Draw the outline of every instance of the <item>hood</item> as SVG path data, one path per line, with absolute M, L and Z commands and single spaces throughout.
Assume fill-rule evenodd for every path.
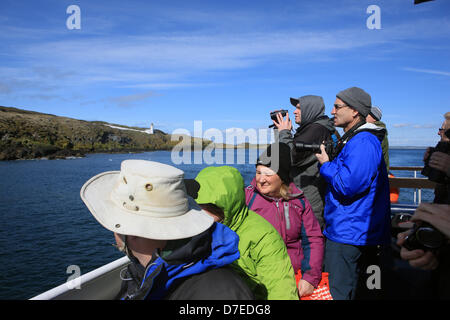
M 310 126 L 310 125 L 315 124 L 313 123 L 319 124 L 327 129 L 330 133 L 330 136 L 334 134 L 336 130 L 335 128 L 333 119 L 325 115 L 321 115 L 311 122 L 309 122 L 305 124 L 301 123 L 301 125 L 297 128 L 295 133 L 294 136 L 296 137 L 309 130 Z M 316 158 L 313 156 L 312 154 L 313 158 Z
M 169 290 L 172 284 L 179 279 L 204 272 L 208 270 L 222 267 L 231 263 L 240 257 L 238 246 L 239 238 L 236 233 L 224 225 L 219 223 L 214 223 L 212 227 L 204 232 L 191 238 L 172 241 L 169 241 L 165 249 L 151 261 L 147 267 L 145 268 L 136 261 L 128 266 L 128 272 L 133 274 L 133 278 L 141 283 L 128 284 L 127 298 L 136 299 L 162 299 Z
M 382 142 L 387 132 L 386 128 L 384 127 L 379 126 L 372 123 L 366 123 L 356 129 L 355 132 L 356 133 L 364 131 L 367 131 L 373 134 L 378 138 L 380 142 Z
M 376 121 L 375 123 L 374 121 L 374 125 L 378 126 L 379 127 L 386 128 L 386 124 L 384 122 L 380 121 Z
M 223 166 L 221 167 L 208 167 L 200 171 L 195 179 L 200 185 L 197 198 L 195 199 L 198 204 L 205 204 L 210 203 L 216 205 L 224 211 L 224 219 L 223 223 L 234 231 L 238 229 L 242 222 L 248 214 L 248 209 L 245 202 L 244 180 L 237 169 L 229 166 Z
M 324 102 L 322 97 L 318 96 L 310 95 L 306 95 L 308 96 L 303 96 L 298 99 L 300 104 L 301 112 L 301 121 L 300 126 L 303 126 L 315 120 L 320 116 L 324 115 L 325 107 Z
M 321 116 L 313 123 L 317 123 L 323 126 L 328 129 L 331 133 L 334 133 L 335 129 L 334 123 L 333 119 L 325 115 Z

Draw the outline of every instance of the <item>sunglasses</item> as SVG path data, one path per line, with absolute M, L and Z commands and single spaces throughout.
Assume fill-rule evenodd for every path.
M 343 104 L 334 104 L 334 108 L 337 110 L 342 109 L 340 108 L 349 107 L 347 105 Z

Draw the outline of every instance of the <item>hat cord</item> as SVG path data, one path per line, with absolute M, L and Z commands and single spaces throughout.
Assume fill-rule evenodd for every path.
M 132 277 L 128 277 L 128 278 L 123 275 L 124 270 L 126 272 L 128 267 L 126 267 L 122 269 L 121 270 L 119 274 L 120 279 L 124 281 L 129 281 L 133 280 Z
M 134 259 L 134 256 L 129 248 L 127 240 L 127 236 L 125 235 L 118 234 L 120 238 L 122 241 L 122 245 L 115 244 L 111 244 L 115 247 L 121 252 L 122 252 L 132 260 L 133 257 Z

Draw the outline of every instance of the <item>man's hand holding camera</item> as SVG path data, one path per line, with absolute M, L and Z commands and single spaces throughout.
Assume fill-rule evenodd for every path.
M 450 155 L 440 152 L 437 151 L 432 154 L 429 161 L 429 165 L 433 168 L 443 172 L 449 177 L 450 177 Z
M 288 130 L 291 131 L 292 129 L 292 123 L 290 119 L 289 118 L 289 113 L 286 113 L 286 118 L 285 120 L 281 112 L 280 112 L 276 114 L 276 117 L 277 121 L 276 121 L 272 119 L 274 126 L 280 131 L 284 130 Z
M 450 205 L 446 204 L 439 204 L 421 203 L 415 212 L 411 220 L 412 222 L 419 221 L 424 221 L 429 223 L 437 229 L 448 239 L 450 239 Z
M 329 156 L 326 152 L 325 146 L 326 145 L 322 144 L 320 146 L 321 153 L 319 153 L 315 154 L 320 164 L 322 165 L 326 162 L 330 161 Z
M 407 248 L 402 247 L 400 253 L 400 257 L 404 260 L 408 261 L 411 266 L 425 270 L 433 270 L 437 268 L 439 264 L 439 262 L 436 256 L 433 252 L 429 251 L 425 251 L 421 249 L 411 250 L 405 249 Z M 402 246 L 409 231 L 397 234 L 397 245 Z
M 450 205 L 446 204 L 439 204 L 421 203 L 411 219 L 412 222 L 421 223 L 422 221 L 430 224 L 442 233 L 447 238 L 446 240 L 450 239 Z M 409 250 L 402 246 L 400 253 L 402 259 L 409 261 L 410 265 L 425 270 L 432 270 L 437 268 L 439 264 L 439 260 L 436 256 L 435 252 L 421 249 Z M 403 246 L 407 237 L 411 232 L 411 230 L 398 234 L 397 244 Z
M 332 146 L 328 143 L 326 147 L 325 144 L 320 144 L 322 145 L 308 143 L 298 142 L 300 143 L 295 143 L 295 147 L 299 150 L 306 151 L 318 152 L 319 147 L 321 152 L 322 153 L 314 153 L 321 165 L 326 162 L 330 161 L 329 156 L 326 151 L 328 147 Z M 273 122 L 273 126 L 275 126 L 279 131 L 286 130 L 292 131 L 292 122 L 289 118 L 289 113 L 285 112 L 286 118 L 284 118 L 283 113 L 286 110 L 277 111 L 271 112 L 271 118 Z

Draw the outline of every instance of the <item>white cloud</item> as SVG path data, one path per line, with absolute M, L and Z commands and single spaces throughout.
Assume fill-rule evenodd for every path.
M 117 104 L 117 106 L 122 107 L 129 107 L 134 103 L 136 102 L 145 100 L 156 95 L 158 95 L 153 91 L 147 91 L 145 92 L 133 94 L 114 97 L 107 99 L 111 102 Z
M 401 128 L 410 126 L 410 124 L 406 123 L 401 123 L 397 124 L 393 124 L 393 127 L 396 128 Z
M 304 61 L 316 58 L 318 53 L 332 56 L 340 52 L 378 45 L 389 44 L 404 39 L 417 38 L 415 30 L 421 28 L 420 36 L 429 35 L 430 29 L 441 30 L 449 24 L 444 21 L 416 20 L 412 30 L 410 23 L 393 26 L 388 30 L 381 30 L 369 33 L 365 28 L 331 29 L 323 31 L 296 30 L 268 31 L 261 32 L 253 31 L 234 33 L 223 31 L 214 34 L 197 32 L 187 35 L 181 31 L 170 35 L 160 34 L 149 36 L 115 35 L 109 36 L 81 37 L 76 40 L 64 40 L 23 43 L 16 46 L 16 51 L 29 58 L 28 65 L 52 65 L 63 70 L 73 70 L 85 81 L 99 82 L 106 81 L 128 82 L 133 81 L 135 85 L 149 83 L 154 87 L 168 85 L 167 80 L 178 83 L 187 76 L 203 71 L 239 69 L 255 66 L 270 61 L 275 57 L 277 61 L 294 58 L 300 58 Z M 450 73 L 433 70 L 404 68 L 409 71 L 428 72 L 450 75 Z
M 354 1 L 347 1 L 341 7 L 328 10 L 326 4 L 294 5 L 307 10 L 287 11 L 292 5 L 281 5 L 280 11 L 268 13 L 258 10 L 254 13 L 236 8 L 219 13 L 217 8 L 200 11 L 194 9 L 186 11 L 184 7 L 176 10 L 161 9 L 151 16 L 160 20 L 150 21 L 151 33 L 137 29 L 125 34 L 129 29 L 114 33 L 122 23 L 129 23 L 131 18 L 118 18 L 121 22 L 100 18 L 83 24 L 83 33 L 76 36 L 69 35 L 66 30 L 49 31 L 35 28 L 8 27 L 0 35 L 0 39 L 7 44 L 2 50 L 2 55 L 22 60 L 20 67 L 10 62 L 7 68 L 0 68 L 0 76 L 9 82 L 0 81 L 0 95 L 20 94 L 27 89 L 36 95 L 55 88 L 75 88 L 79 91 L 88 90 L 96 85 L 117 89 L 140 89 L 146 92 L 125 94 L 119 97 L 95 97 L 90 103 L 101 100 L 124 106 L 152 97 L 149 91 L 180 87 L 203 86 L 212 85 L 201 76 L 208 72 L 238 70 L 293 60 L 296 65 L 336 59 L 336 63 L 351 54 L 358 55 L 358 49 L 363 49 L 373 55 L 385 50 L 394 50 L 385 57 L 390 58 L 407 45 L 414 45 L 411 40 L 425 39 L 438 38 L 450 33 L 449 21 L 442 19 L 420 19 L 383 25 L 383 30 L 370 31 L 365 28 L 365 8 L 361 9 L 361 28 L 354 27 L 357 20 L 350 17 L 358 13 L 360 5 L 353 5 Z M 339 20 L 341 18 L 348 18 L 353 27 L 340 28 L 335 25 L 328 27 L 323 21 Z M 450 72 L 430 69 L 404 68 L 405 71 L 422 72 L 448 76 Z M 292 24 L 292 19 L 306 17 L 307 23 Z M 90 31 L 84 27 L 94 21 L 99 27 Z M 157 21 L 171 27 L 168 31 L 157 25 Z M 184 30 L 176 25 L 189 25 L 192 29 Z M 287 27 L 283 28 L 283 20 L 291 19 Z M 405 127 L 411 124 L 398 124 L 393 127 Z M 137 16 L 142 16 L 142 12 L 133 12 Z M 320 22 L 313 23 L 316 18 L 321 18 Z M 137 11 L 135 7 L 126 9 Z
M 431 124 L 415 124 L 417 125 L 413 125 L 413 128 L 421 129 L 425 129 L 436 128 L 436 126 Z
M 428 69 L 412 68 L 408 67 L 404 67 L 403 70 L 408 71 L 423 73 L 433 74 L 446 76 L 450 76 L 450 72 L 445 71 Z
M 401 123 L 391 125 L 395 128 L 400 128 L 411 127 L 415 129 L 429 129 L 436 128 L 436 125 L 432 124 L 419 124 Z

